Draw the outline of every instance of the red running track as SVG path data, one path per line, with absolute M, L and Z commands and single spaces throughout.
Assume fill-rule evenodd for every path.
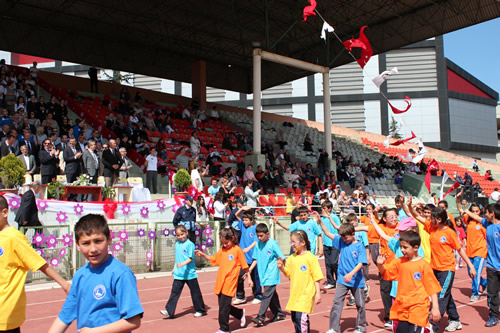
M 186 285 L 177 307 L 176 319 L 164 319 L 158 311 L 164 307 L 169 296 L 172 283 L 172 277 L 150 277 L 146 274 L 138 277 L 138 283 L 139 295 L 145 312 L 141 326 L 136 332 L 181 332 L 185 333 L 204 332 L 216 332 L 218 328 L 218 310 L 217 299 L 213 291 L 217 271 L 199 272 L 199 282 L 208 310 L 207 316 L 195 319 L 189 291 Z M 27 291 L 27 319 L 22 328 L 22 333 L 37 332 L 46 332 L 62 307 L 65 297 L 64 292 L 60 288 L 47 290 Z M 458 309 L 463 327 L 461 332 L 496 332 L 497 328 L 485 329 L 484 324 L 488 316 L 487 299 L 484 295 L 479 302 L 470 303 L 471 281 L 467 274 L 466 268 L 462 268 L 457 272 L 453 288 L 453 293 Z M 274 323 L 266 322 L 266 326 L 258 328 L 250 321 L 258 313 L 259 305 L 251 305 L 251 289 L 247 286 L 246 291 L 249 302 L 238 306 L 246 310 L 247 326 L 240 329 L 240 321 L 230 317 L 230 327 L 233 331 L 266 333 L 271 332 L 292 332 L 293 328 L 288 311 L 286 320 Z M 379 283 L 375 280 L 370 280 L 370 301 L 366 304 L 367 316 L 367 332 L 390 332 L 383 328 L 382 317 L 382 303 L 380 298 Z M 335 292 L 335 288 L 322 294 L 322 303 L 316 306 L 310 318 L 311 324 L 311 332 L 326 332 L 329 328 L 329 314 Z M 342 315 L 341 325 L 342 331 L 352 332 L 355 327 L 356 308 L 345 306 Z M 277 288 L 283 310 L 285 309 L 289 294 L 289 280 L 282 276 L 282 284 Z M 370 278 L 376 278 L 376 266 L 370 266 Z M 443 331 L 447 323 L 446 316 L 441 322 L 439 333 Z M 76 323 L 72 323 L 67 332 L 76 332 Z M 324 262 L 320 260 L 322 267 Z

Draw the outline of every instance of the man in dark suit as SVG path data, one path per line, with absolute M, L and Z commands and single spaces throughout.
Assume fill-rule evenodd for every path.
M 28 150 L 28 155 L 34 155 L 38 152 L 38 148 L 34 142 L 33 137 L 32 139 L 31 133 L 29 129 L 25 128 L 23 131 L 23 136 L 24 140 L 19 140 L 19 146 L 26 146 Z
M 52 179 L 56 177 L 58 173 L 59 151 L 55 149 L 49 139 L 45 139 L 43 142 L 43 146 L 39 153 L 39 158 L 41 165 L 41 169 L 40 173 L 41 173 L 42 184 L 46 184 L 51 183 Z
M 103 151 L 102 159 L 104 166 L 104 170 L 105 186 L 112 186 L 117 183 L 119 172 L 120 167 L 123 162 L 119 153 L 116 149 L 117 145 L 115 139 L 111 139 L 109 142 L 109 149 Z
M 12 135 L 9 135 L 8 138 L 3 141 L 0 147 L 1 153 L 1 157 L 4 157 L 10 154 L 11 153 L 16 154 L 16 151 L 14 147 L 14 144 L 16 140 L 16 137 Z
M 99 169 L 99 158 L 95 151 L 96 147 L 96 142 L 92 140 L 87 142 L 88 148 L 83 154 L 82 160 L 83 158 L 84 169 L 83 173 L 87 174 L 91 180 L 89 182 L 93 184 L 97 184 L 98 173 Z
M 42 225 L 38 217 L 38 209 L 36 203 L 36 196 L 40 191 L 41 187 L 40 183 L 37 181 L 31 185 L 31 189 L 24 193 L 21 200 L 20 206 L 17 212 L 14 220 L 18 223 L 19 227 L 31 227 L 42 226 Z M 39 229 L 35 228 L 35 232 L 39 232 Z M 26 234 L 26 229 L 24 231 Z
M 63 152 L 63 157 L 66 164 L 65 168 L 66 178 L 67 183 L 70 184 L 74 182 L 80 175 L 82 171 L 82 158 L 81 158 L 83 154 L 80 150 L 76 145 L 76 138 L 71 138 L 68 145 Z

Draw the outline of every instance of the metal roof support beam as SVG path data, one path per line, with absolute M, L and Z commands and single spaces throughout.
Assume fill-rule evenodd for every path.
M 323 77 L 323 100 L 324 122 L 324 147 L 329 156 L 332 157 L 331 126 L 331 101 L 330 94 L 329 67 L 322 66 L 261 50 L 260 48 L 254 48 L 253 53 L 253 138 L 253 148 L 255 154 L 261 154 L 261 60 L 265 60 L 276 63 L 317 73 L 321 73 Z

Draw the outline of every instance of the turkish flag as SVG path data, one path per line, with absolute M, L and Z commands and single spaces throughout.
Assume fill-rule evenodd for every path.
M 452 186 L 446 193 L 443 197 L 443 199 L 452 191 L 460 187 L 460 184 L 457 182 L 455 182 Z
M 427 173 L 425 179 L 425 184 L 430 194 L 431 192 L 431 171 L 438 169 L 439 169 L 439 165 L 437 161 L 434 158 L 428 166 L 427 171 Z
M 412 130 L 411 132 L 412 136 L 408 138 L 396 141 L 396 142 L 390 144 L 390 145 L 397 146 L 407 142 L 415 138 L 416 138 L 416 136 Z
M 314 16 L 316 15 L 315 11 L 317 3 L 316 4 L 316 0 L 309 0 L 310 5 L 305 7 L 303 10 L 303 21 L 306 21 L 308 16 Z
M 370 59 L 373 54 L 373 51 L 370 43 L 368 39 L 364 34 L 364 30 L 368 26 L 363 26 L 360 31 L 359 38 L 355 39 L 353 38 L 342 43 L 350 53 L 353 47 L 361 48 L 361 58 L 356 60 L 362 69 Z
M 411 100 L 408 96 L 405 96 L 404 101 L 406 104 L 407 102 L 407 106 L 404 110 L 400 110 L 396 108 L 390 103 L 388 99 L 386 99 L 386 100 L 390 107 L 393 113 L 398 114 L 404 113 L 408 111 L 412 105 Z

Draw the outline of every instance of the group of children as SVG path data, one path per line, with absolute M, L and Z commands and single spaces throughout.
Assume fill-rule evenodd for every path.
M 350 301 L 357 309 L 355 333 L 367 331 L 365 303 L 369 296 L 367 265 L 374 260 L 380 273 L 380 287 L 384 310 L 385 326 L 396 332 L 414 332 L 437 331 L 441 317 L 448 312 L 449 325 L 444 329 L 450 332 L 461 329 L 460 319 L 451 293 L 455 271 L 455 251 L 459 254 L 467 265 L 472 281 L 472 296 L 480 296 L 480 288 L 487 286 L 489 318 L 485 325 L 491 327 L 498 324 L 500 297 L 500 203 L 487 206 L 485 218 L 481 218 L 474 206 L 469 209 L 458 208 L 467 218 L 467 244 L 465 250 L 458 238 L 456 229 L 444 208 L 427 206 L 419 210 L 414 208 L 410 197 L 407 203 L 399 200 L 400 214 L 395 208 L 384 210 L 379 220 L 373 206 L 367 209 L 369 216 L 359 223 L 357 215 L 348 214 L 343 224 L 333 211 L 329 201 L 322 203 L 322 214 L 309 211 L 307 207 L 297 208 L 298 220 L 287 227 L 274 218 L 272 222 L 290 231 L 291 254 L 286 260 L 277 242 L 270 237 L 268 226 L 262 222 L 256 225 L 253 210 L 249 207 L 241 207 L 236 214 L 240 235 L 230 226 L 221 229 L 219 233 L 221 248 L 213 257 L 198 251 L 188 237 L 188 231 L 182 224 L 176 227 L 174 279 L 170 297 L 161 314 L 169 318 L 174 318 L 176 305 L 185 283 L 190 289 L 196 317 L 204 316 L 207 312 L 199 286 L 194 261 L 195 255 L 205 258 L 214 266 L 219 266 L 215 286 L 219 307 L 219 333 L 229 332 L 229 315 L 239 320 L 242 328 L 246 325 L 245 310 L 233 306 L 246 301 L 244 293 L 244 281 L 248 281 L 260 309 L 253 321 L 257 326 L 264 326 L 268 308 L 273 315 L 271 322 L 285 319 L 276 288 L 281 283 L 280 272 L 290 279 L 290 293 L 286 308 L 290 313 L 295 332 L 305 333 L 310 331 L 309 315 L 321 300 L 321 282 L 323 275 L 316 254 L 325 256 L 327 289 L 336 288 L 330 315 L 330 328 L 327 333 L 341 333 L 340 322 L 345 299 L 350 293 Z M 0 196 L 0 332 L 19 332 L 24 319 L 25 298 L 24 285 L 27 268 L 34 271 L 40 269 L 60 284 L 68 295 L 60 313 L 48 332 L 63 332 L 76 319 L 79 333 L 98 327 L 107 332 L 128 332 L 140 327 L 143 310 L 138 295 L 135 277 L 129 268 L 112 257 L 107 250 L 111 242 L 109 228 L 104 217 L 93 214 L 83 216 L 75 226 L 75 238 L 78 249 L 89 262 L 73 276 L 71 287 L 39 257 L 22 234 L 7 224 L 8 206 L 4 196 Z M 487 272 L 487 282 L 480 277 L 485 264 Z

